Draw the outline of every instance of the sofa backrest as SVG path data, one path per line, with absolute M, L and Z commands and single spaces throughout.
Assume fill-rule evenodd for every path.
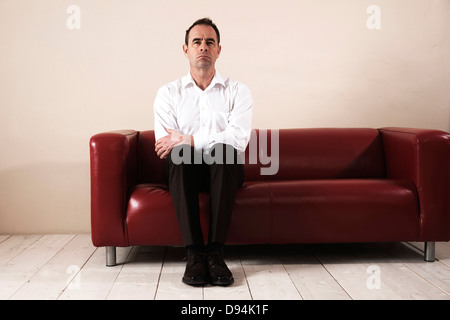
M 245 181 L 311 179 L 385 178 L 385 162 L 382 142 L 378 130 L 367 128 L 309 128 L 307 129 L 253 130 L 252 135 L 243 160 L 245 167 Z M 154 150 L 155 139 L 153 130 L 139 132 L 138 165 L 139 183 L 164 183 L 163 175 L 164 161 L 158 158 Z
M 245 160 L 246 166 L 246 180 L 277 180 L 310 179 L 385 178 L 385 161 L 381 137 L 378 130 L 366 128 L 308 128 L 303 129 L 257 130 L 252 134 L 252 138 L 247 149 Z M 257 137 L 259 154 L 258 163 L 251 165 L 251 148 L 255 147 L 251 144 Z M 269 155 L 270 161 L 268 164 L 264 155 Z M 278 169 L 276 165 L 275 160 L 278 160 Z M 278 152 L 276 145 L 278 141 Z M 265 172 L 261 171 L 266 168 Z
M 155 151 L 155 136 L 153 130 L 139 132 L 138 143 L 138 171 L 139 183 L 164 183 L 164 176 L 163 172 L 164 166 L 164 160 L 160 159 L 157 155 Z

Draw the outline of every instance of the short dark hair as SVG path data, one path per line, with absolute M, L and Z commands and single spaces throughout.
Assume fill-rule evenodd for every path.
M 196 21 L 186 30 L 185 39 L 185 44 L 188 45 L 188 39 L 191 29 L 197 25 L 207 25 L 212 27 L 216 33 L 217 39 L 218 44 L 220 44 L 220 33 L 217 27 L 210 18 L 203 18 Z

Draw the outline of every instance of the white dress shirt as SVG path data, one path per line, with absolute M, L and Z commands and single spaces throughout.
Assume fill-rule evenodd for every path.
M 173 129 L 184 135 L 192 135 L 194 140 L 194 146 L 197 151 L 203 151 L 207 153 L 212 146 L 217 143 L 222 143 L 231 145 L 240 153 L 244 152 L 250 139 L 252 123 L 253 101 L 250 91 L 244 84 L 223 77 L 216 72 L 210 85 L 204 91 L 197 86 L 190 73 L 183 77 L 160 88 L 157 93 L 154 104 L 154 127 L 156 141 L 169 133 L 164 129 Z

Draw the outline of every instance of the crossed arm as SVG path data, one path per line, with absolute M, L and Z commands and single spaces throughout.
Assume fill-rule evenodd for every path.
M 158 156 L 163 160 L 169 154 L 173 147 L 183 144 L 187 144 L 191 146 L 194 146 L 193 136 L 189 135 L 182 135 L 178 132 L 174 130 L 170 129 L 165 129 L 169 134 L 163 137 L 156 141 L 155 146 L 155 150 Z

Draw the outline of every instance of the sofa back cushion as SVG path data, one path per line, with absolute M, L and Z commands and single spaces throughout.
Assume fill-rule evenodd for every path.
M 385 163 L 382 142 L 378 130 L 366 128 L 310 128 L 304 129 L 253 130 L 251 138 L 244 157 L 245 181 L 278 180 L 309 179 L 385 178 Z M 153 130 L 139 132 L 138 159 L 139 183 L 164 183 L 163 175 L 164 161 L 158 158 L 154 150 L 155 139 Z
M 164 183 L 164 175 L 163 171 L 164 167 L 164 160 L 160 159 L 157 155 L 155 151 L 155 136 L 153 130 L 139 132 L 138 145 L 138 169 L 139 183 Z
M 366 128 L 309 128 L 303 129 L 259 130 L 254 131 L 245 155 L 246 171 L 246 181 L 271 180 L 312 179 L 379 178 L 385 178 L 385 161 L 381 137 L 377 129 Z M 258 150 L 258 163 L 252 164 L 255 158 L 254 149 L 255 139 L 257 140 Z

